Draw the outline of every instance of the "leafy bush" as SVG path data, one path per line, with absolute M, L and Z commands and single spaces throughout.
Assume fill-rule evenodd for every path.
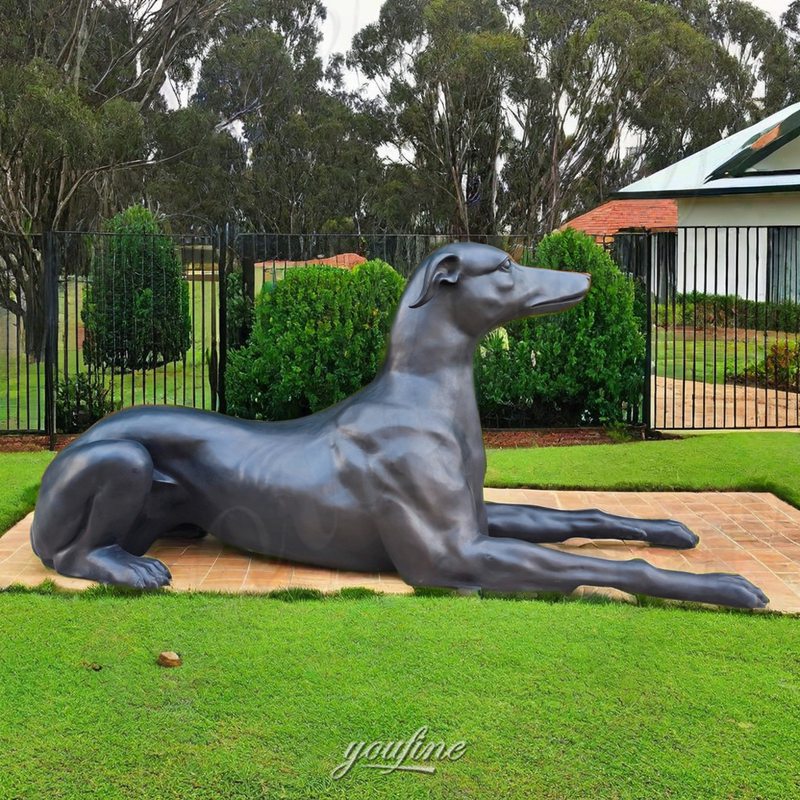
M 348 271 L 332 267 L 312 266 L 287 271 L 286 277 L 274 286 L 266 285 L 257 303 L 252 333 L 245 348 L 229 352 L 226 374 L 226 388 L 229 413 L 243 417 L 278 420 L 294 418 L 313 413 L 341 401 L 373 379 L 383 357 L 389 328 L 403 288 L 403 279 L 385 262 L 374 259 Z
M 99 368 L 108 367 L 132 370 L 179 360 L 190 346 L 189 284 L 183 278 L 182 267 L 171 238 L 162 232 L 153 214 L 143 207 L 134 206 L 117 215 L 108 223 L 106 232 L 97 238 L 90 282 L 85 292 L 82 313 L 85 330 L 83 350 L 86 363 Z
M 241 271 L 230 271 L 226 276 L 227 345 L 231 349 L 237 349 L 245 345 L 252 329 L 253 313 L 253 304 L 251 298 L 245 293 Z
M 592 274 L 592 288 L 582 303 L 563 314 L 517 321 L 507 326 L 507 339 L 490 335 L 476 355 L 476 385 L 482 420 L 489 425 L 534 425 L 615 423 L 625 420 L 626 408 L 639 402 L 643 383 L 645 356 L 644 338 L 634 312 L 634 292 L 632 280 L 621 273 L 606 251 L 585 234 L 568 229 L 545 237 L 537 248 L 535 262 L 538 266 L 585 272 Z
M 800 392 L 800 342 L 781 341 L 772 343 L 764 359 L 747 365 L 738 372 L 729 371 L 725 379 L 733 382 L 788 391 Z
M 800 332 L 800 304 L 791 301 L 773 302 L 751 300 L 732 295 L 714 295 L 697 292 L 692 292 L 684 295 L 677 295 L 674 301 L 666 304 L 660 304 L 653 312 L 653 322 L 660 327 L 694 327 L 698 328 L 723 327 L 784 332 Z
M 109 398 L 109 389 L 98 376 L 81 372 L 73 378 L 67 377 L 59 380 L 56 389 L 56 428 L 61 433 L 80 433 L 108 414 L 115 410 Z

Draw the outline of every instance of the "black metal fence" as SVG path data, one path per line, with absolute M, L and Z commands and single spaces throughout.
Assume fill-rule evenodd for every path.
M 224 411 L 219 389 L 220 353 L 224 348 L 224 316 L 220 302 L 227 251 L 225 232 L 212 235 L 138 235 L 135 244 L 124 236 L 106 233 L 55 232 L 39 235 L 0 234 L 0 432 L 69 432 L 85 427 L 88 419 L 131 404 L 174 404 Z
M 646 424 L 655 429 L 712 429 L 787 428 L 800 426 L 800 226 L 735 226 L 727 227 L 688 227 L 643 233 L 620 233 L 606 241 L 618 263 L 635 277 L 641 297 L 650 365 L 646 386 Z
M 58 231 L 40 235 L 0 234 L 0 433 L 57 433 L 83 429 L 92 419 L 118 408 L 143 404 L 173 404 L 224 412 L 228 327 L 227 278 L 234 270 L 247 296 L 256 297 L 264 285 L 281 280 L 288 270 L 311 263 L 328 263 L 348 267 L 374 257 L 385 260 L 406 277 L 429 251 L 453 238 L 434 235 L 284 235 L 234 232 L 227 228 L 211 234 L 136 234 L 136 242 L 119 233 Z M 491 243 L 504 248 L 523 261 L 531 257 L 531 242 L 526 236 L 491 237 Z
M 381 258 L 407 277 L 424 256 L 450 238 L 436 235 L 285 235 L 218 231 L 212 234 L 158 235 L 135 248 L 121 236 L 94 232 L 55 232 L 42 235 L 0 234 L 0 432 L 66 432 L 111 409 L 140 404 L 171 404 L 226 411 L 224 372 L 228 348 L 228 277 L 234 270 L 245 294 L 255 297 L 264 285 L 281 280 L 288 270 L 321 261 L 347 267 L 366 259 Z M 647 340 L 648 370 L 642 377 L 642 407 L 629 410 L 629 421 L 660 429 L 703 429 L 793 427 L 800 425 L 800 227 L 700 227 L 644 232 L 624 232 L 601 239 L 621 267 L 635 278 L 637 308 Z M 522 263 L 532 263 L 533 242 L 523 235 L 490 238 Z

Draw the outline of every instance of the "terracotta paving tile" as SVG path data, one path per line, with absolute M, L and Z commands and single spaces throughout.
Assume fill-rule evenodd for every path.
M 564 509 L 599 508 L 619 515 L 680 519 L 702 537 L 699 546 L 690 552 L 647 547 L 644 543 L 579 539 L 551 547 L 590 556 L 614 559 L 642 558 L 659 567 L 703 572 L 738 571 L 758 584 L 771 598 L 770 609 L 800 613 L 800 512 L 769 493 L 693 493 L 557 491 L 486 489 L 487 501 L 524 503 Z M 165 539 L 155 543 L 148 555 L 164 560 L 173 574 L 172 591 L 267 592 L 277 589 L 305 587 L 334 592 L 345 587 L 364 587 L 387 593 L 409 593 L 414 590 L 395 575 L 328 570 L 292 564 L 230 548 L 209 536 L 203 539 Z M 31 514 L 0 538 L 0 589 L 16 582 L 33 586 L 47 579 L 66 589 L 79 590 L 92 586 L 91 582 L 59 575 L 43 566 L 30 549 L 29 535 L 32 518 Z M 578 594 L 600 593 L 624 599 L 629 596 L 614 590 L 580 587 Z

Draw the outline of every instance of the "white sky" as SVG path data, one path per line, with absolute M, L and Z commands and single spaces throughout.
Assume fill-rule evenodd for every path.
M 325 57 L 336 52 L 346 52 L 349 48 L 353 35 L 364 26 L 378 19 L 382 0 L 324 0 L 328 15 L 324 28 L 324 38 L 321 51 Z M 778 18 L 788 8 L 789 0 L 750 0 L 757 6 Z

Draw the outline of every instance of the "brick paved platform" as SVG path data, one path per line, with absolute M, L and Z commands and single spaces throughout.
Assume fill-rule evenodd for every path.
M 700 572 L 717 571 L 739 572 L 761 587 L 771 599 L 770 609 L 789 612 L 800 612 L 800 511 L 767 493 L 685 493 L 584 492 L 486 489 L 486 499 L 535 504 L 568 509 L 596 507 L 613 513 L 652 518 L 675 518 L 685 523 L 701 537 L 700 545 L 692 551 L 678 551 L 620 542 L 590 542 L 578 539 L 559 547 L 568 551 L 617 559 L 643 557 L 656 566 Z M 202 540 L 160 540 L 148 554 L 165 561 L 173 574 L 173 590 L 248 592 L 259 593 L 281 588 L 306 587 L 332 592 L 345 587 L 361 586 L 388 593 L 409 593 L 413 590 L 396 576 L 333 571 L 280 562 L 230 549 L 209 536 Z M 43 566 L 30 549 L 29 536 L 31 514 L 0 539 L 0 589 L 13 583 L 34 586 L 49 578 L 63 588 L 80 589 L 91 586 L 91 582 L 60 576 Z
M 653 386 L 653 410 L 652 423 L 655 428 L 675 429 L 764 428 L 800 428 L 800 393 L 725 383 L 717 383 L 656 377 Z

